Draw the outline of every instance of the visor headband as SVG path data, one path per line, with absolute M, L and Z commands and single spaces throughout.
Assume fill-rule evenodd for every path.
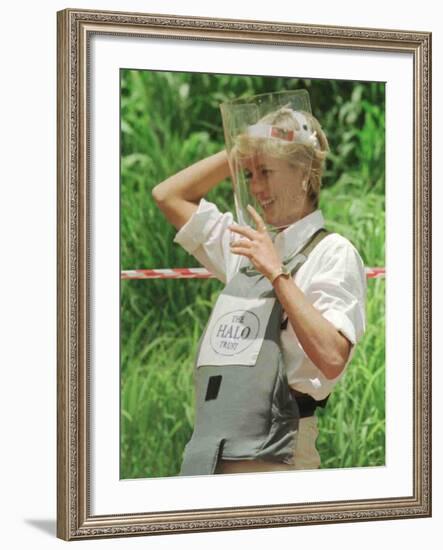
M 306 117 L 302 114 L 295 111 L 291 111 L 292 116 L 299 123 L 300 130 L 295 130 L 283 129 L 269 124 L 259 123 L 249 126 L 246 131 L 248 135 L 252 137 L 278 139 L 291 142 L 295 142 L 311 146 L 317 149 L 320 149 L 319 142 L 315 131 L 312 131 Z

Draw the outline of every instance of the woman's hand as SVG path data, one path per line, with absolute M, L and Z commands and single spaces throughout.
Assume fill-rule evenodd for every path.
M 269 278 L 278 270 L 282 263 L 280 258 L 268 233 L 264 222 L 262 218 L 252 206 L 248 205 L 248 209 L 257 226 L 255 230 L 247 226 L 233 225 L 228 226 L 231 231 L 242 235 L 246 238 L 236 240 L 231 242 L 231 251 L 235 254 L 240 254 L 248 257 L 255 268 L 265 276 Z

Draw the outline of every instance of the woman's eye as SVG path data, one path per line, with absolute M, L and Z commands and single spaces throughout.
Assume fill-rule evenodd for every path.
M 272 172 L 272 170 L 270 169 L 262 169 L 259 171 L 259 175 L 262 177 L 268 177 Z M 245 179 L 248 180 L 252 179 L 252 172 L 248 170 L 244 170 L 243 173 Z

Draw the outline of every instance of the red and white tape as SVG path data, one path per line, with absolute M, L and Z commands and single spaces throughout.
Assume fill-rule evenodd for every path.
M 148 279 L 202 279 L 215 278 L 214 274 L 204 268 L 174 268 L 172 269 L 146 269 L 126 270 L 121 272 L 121 279 L 127 280 Z M 365 267 L 367 278 L 380 278 L 385 277 L 385 267 Z

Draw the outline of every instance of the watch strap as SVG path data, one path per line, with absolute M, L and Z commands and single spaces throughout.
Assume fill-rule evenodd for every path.
M 283 276 L 286 278 L 289 278 L 291 274 L 283 264 L 279 269 L 275 272 L 270 280 L 271 284 L 273 284 L 278 277 Z

